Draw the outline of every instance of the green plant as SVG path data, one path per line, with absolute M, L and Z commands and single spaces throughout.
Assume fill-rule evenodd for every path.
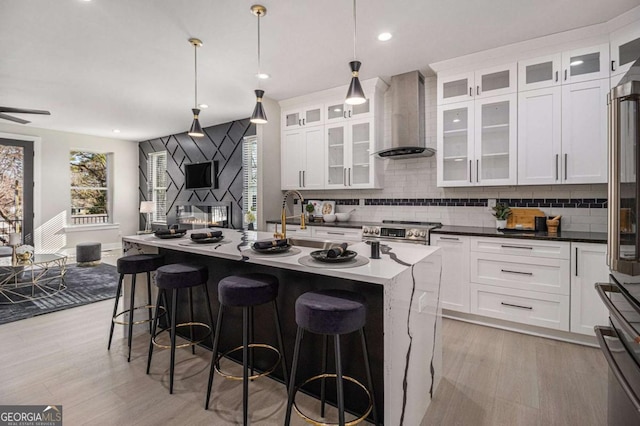
M 309 203 L 307 203 L 305 209 L 308 213 L 313 213 L 315 208 L 313 204 Z
M 492 208 L 493 212 L 494 210 L 493 216 L 498 220 L 506 220 L 511 214 L 512 213 L 510 208 L 507 204 L 507 203 L 502 202 L 498 202 L 495 207 Z

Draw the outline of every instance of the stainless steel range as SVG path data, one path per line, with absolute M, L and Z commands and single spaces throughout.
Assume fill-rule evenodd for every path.
M 390 241 L 403 242 L 430 245 L 430 230 L 441 227 L 443 223 L 435 222 L 401 221 L 390 220 L 383 220 L 383 225 L 379 226 L 363 226 L 363 240 L 368 241 Z

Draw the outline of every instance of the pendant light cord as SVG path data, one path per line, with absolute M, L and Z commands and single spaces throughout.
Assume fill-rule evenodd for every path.
M 354 60 L 356 60 L 356 47 L 357 29 L 356 10 L 356 0 L 353 0 L 353 11 L 354 31 L 353 48 L 354 54 L 353 52 Z
M 260 21 L 261 15 L 259 12 L 257 15 L 257 40 L 258 42 L 257 47 L 258 69 L 258 89 L 260 88 L 260 84 L 261 76 L 260 78 L 261 70 L 261 52 L 260 45 L 261 47 L 260 26 Z
M 197 50 L 198 46 L 194 43 L 194 67 L 195 73 L 194 71 L 195 79 L 195 108 L 198 108 L 197 96 L 198 92 L 198 80 L 197 59 Z

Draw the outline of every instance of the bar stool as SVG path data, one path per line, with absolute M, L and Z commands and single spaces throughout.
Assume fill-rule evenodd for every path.
M 303 386 L 316 380 L 321 380 L 321 417 L 324 417 L 325 397 L 325 378 L 336 377 L 339 426 L 345 425 L 344 406 L 343 379 L 350 381 L 360 387 L 369 396 L 369 405 L 365 413 L 358 418 L 348 423 L 354 425 L 362 421 L 373 411 L 374 424 L 378 425 L 377 411 L 364 329 L 366 321 L 366 312 L 365 299 L 359 294 L 342 290 L 328 290 L 305 293 L 296 299 L 295 310 L 296 322 L 298 326 L 294 351 L 294 356 L 289 387 L 285 426 L 290 424 L 292 406 L 305 421 L 314 424 L 330 424 L 313 419 L 302 412 L 294 402 L 296 392 Z M 322 373 L 308 379 L 296 388 L 295 383 L 296 371 L 299 359 L 301 341 L 305 330 L 317 334 L 323 334 Z M 341 360 L 340 335 L 351 333 L 356 331 L 360 333 L 366 373 L 368 384 L 368 388 L 355 379 L 348 376 L 343 376 Z M 327 374 L 327 342 L 329 334 L 334 336 L 336 374 Z
M 115 324 L 128 325 L 128 362 L 130 361 L 132 341 L 132 329 L 134 324 L 139 324 L 149 322 L 149 328 L 151 333 L 152 310 L 155 306 L 151 302 L 151 278 L 150 273 L 158 269 L 164 262 L 164 256 L 157 254 L 141 254 L 137 255 L 125 256 L 117 259 L 117 270 L 120 275 L 116 293 L 115 301 L 113 311 L 108 344 L 108 351 L 110 348 Z M 138 273 L 146 273 L 147 277 L 148 304 L 135 307 L 135 297 L 136 277 Z M 129 309 L 117 313 L 119 298 L 122 290 L 124 277 L 126 275 L 132 275 L 130 294 L 130 304 Z M 134 311 L 147 308 L 149 315 L 148 319 L 136 321 L 133 320 Z M 118 318 L 126 313 L 130 314 L 128 322 Z
M 195 346 L 210 336 L 213 328 L 213 315 L 211 310 L 209 294 L 207 285 L 208 277 L 208 270 L 206 266 L 179 263 L 167 265 L 158 268 L 156 274 L 156 284 L 159 290 L 153 322 L 146 373 L 149 374 L 154 346 L 171 350 L 170 371 L 170 394 L 173 393 L 175 354 L 175 348 L 191 347 L 195 355 Z M 201 286 L 204 292 L 209 324 L 193 321 L 193 300 L 192 289 L 197 286 Z M 177 324 L 177 309 L 178 293 L 179 289 L 188 289 L 189 322 Z M 168 317 L 169 328 L 157 332 L 159 309 L 163 309 L 160 303 L 164 302 L 164 307 L 167 311 L 166 293 L 171 290 L 172 301 L 171 306 L 171 313 Z M 176 346 L 176 329 L 189 326 L 189 341 Z M 205 328 L 209 331 L 202 339 L 194 340 L 193 335 L 193 327 Z M 161 344 L 156 340 L 163 332 L 169 332 L 171 341 L 170 345 Z
M 243 382 L 243 424 L 247 426 L 248 416 L 248 381 L 270 374 L 276 367 L 279 360 L 281 362 L 285 386 L 288 381 L 288 376 L 278 310 L 276 300 L 278 293 L 279 282 L 277 278 L 268 274 L 254 273 L 229 276 L 220 281 L 218 285 L 218 296 L 220 304 L 213 347 L 213 352 L 209 376 L 205 407 L 208 411 L 213 380 L 214 370 L 225 378 L 238 380 L 242 378 Z M 218 346 L 221 330 L 224 310 L 229 307 L 241 307 L 243 311 L 243 345 L 218 356 Z M 253 342 L 253 307 L 272 302 L 279 350 L 268 344 L 258 344 Z M 256 347 L 271 350 L 278 354 L 279 358 L 270 370 L 253 375 L 253 358 L 249 351 Z M 228 375 L 220 370 L 219 361 L 222 357 L 241 349 L 243 353 L 243 377 Z M 248 374 L 251 368 L 251 375 Z

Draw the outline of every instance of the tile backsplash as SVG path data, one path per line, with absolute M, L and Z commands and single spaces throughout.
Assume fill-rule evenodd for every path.
M 440 188 L 436 186 L 436 161 L 435 157 L 400 160 L 384 160 L 384 188 L 375 190 L 301 191 L 306 199 L 336 200 L 337 212 L 347 212 L 356 208 L 351 220 L 362 221 L 380 221 L 384 219 L 439 221 L 446 225 L 479 226 L 493 227 L 496 223 L 487 204 L 488 198 L 506 202 L 513 207 L 536 207 L 549 215 L 562 215 L 562 230 L 606 232 L 607 216 L 607 184 L 482 187 Z M 427 77 L 425 82 L 427 146 L 436 147 L 436 77 Z M 390 102 L 385 102 L 385 138 L 390 138 Z

